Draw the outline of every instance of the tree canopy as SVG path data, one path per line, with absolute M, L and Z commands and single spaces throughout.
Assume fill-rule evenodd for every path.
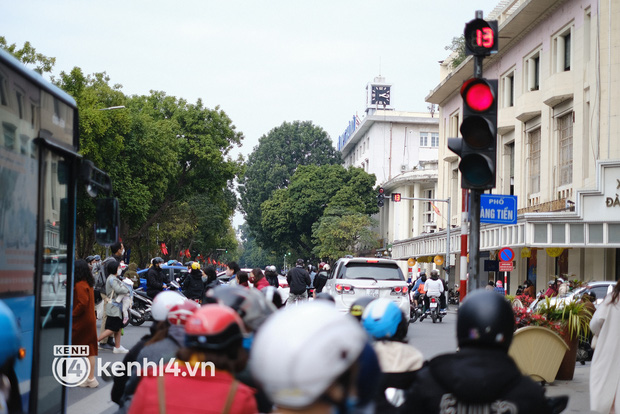
M 285 188 L 276 190 L 271 197 L 262 204 L 262 227 L 271 244 L 283 249 L 292 249 L 299 255 L 312 258 L 317 243 L 321 241 L 320 237 L 313 237 L 314 224 L 320 221 L 327 210 L 332 216 L 341 215 L 360 217 L 374 214 L 378 211 L 373 188 L 376 180 L 374 174 L 369 174 L 359 168 L 346 169 L 340 164 L 319 166 L 315 165 L 300 166 L 291 178 L 289 185 Z M 368 220 L 367 225 L 371 224 Z
M 327 133 L 321 128 L 308 121 L 304 122 L 296 121 L 291 123 L 285 122 L 280 126 L 273 129 L 266 135 L 260 138 L 259 144 L 248 157 L 245 174 L 239 185 L 240 200 L 243 212 L 251 233 L 263 247 L 268 248 L 273 239 L 265 230 L 262 225 L 263 221 L 261 207 L 263 202 L 271 198 L 273 191 L 286 188 L 292 176 L 300 166 L 309 165 L 333 165 L 342 163 L 340 153 L 336 151 Z

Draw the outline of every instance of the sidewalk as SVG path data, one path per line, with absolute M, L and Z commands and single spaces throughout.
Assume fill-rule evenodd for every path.
M 562 413 L 596 413 L 589 410 L 589 388 L 590 362 L 582 366 L 578 361 L 575 368 L 574 376 L 572 381 L 561 381 L 557 380 L 550 384 L 545 385 L 546 395 L 550 396 L 569 395 L 569 402 L 567 408 Z

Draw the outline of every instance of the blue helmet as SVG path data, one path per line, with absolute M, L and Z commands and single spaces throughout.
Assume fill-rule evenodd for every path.
M 0 366 L 3 366 L 10 359 L 18 355 L 20 344 L 20 335 L 15 317 L 12 311 L 4 302 L 0 300 Z
M 364 310 L 362 317 L 362 325 L 371 336 L 376 339 L 382 339 L 391 338 L 396 334 L 399 324 L 403 317 L 401 310 L 394 302 L 386 298 L 379 298 L 369 303 Z

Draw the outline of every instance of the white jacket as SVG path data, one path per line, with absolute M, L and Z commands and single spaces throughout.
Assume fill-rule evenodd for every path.
M 444 288 L 443 283 L 440 279 L 435 280 L 431 279 L 427 279 L 425 283 L 425 287 L 426 295 L 430 297 L 432 296 L 437 297 L 438 297 L 444 292 Z

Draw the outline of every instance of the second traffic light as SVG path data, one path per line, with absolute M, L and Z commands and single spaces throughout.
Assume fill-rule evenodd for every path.
M 383 187 L 379 187 L 377 198 L 377 201 L 378 207 L 382 207 L 384 206 L 384 202 L 385 196 Z
M 476 189 L 483 190 L 495 188 L 496 178 L 497 116 L 497 79 L 472 78 L 464 82 L 461 89 L 461 95 L 463 99 L 463 119 L 460 129 L 462 138 L 448 138 L 448 148 L 461 157 L 459 167 L 462 177 L 461 187 L 467 189 Z

